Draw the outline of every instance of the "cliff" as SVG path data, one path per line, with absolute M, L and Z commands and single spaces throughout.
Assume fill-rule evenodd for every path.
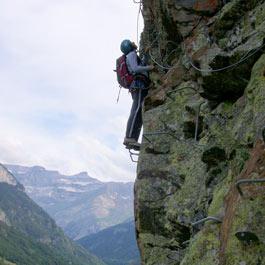
M 5 183 L 9 185 L 16 186 L 20 185 L 19 184 L 14 176 L 9 172 L 8 171 L 4 166 L 0 164 L 0 183 Z M 23 189 L 22 186 L 21 188 Z
M 145 25 L 141 40 L 141 50 L 148 53 L 149 61 L 157 65 L 156 71 L 151 74 L 152 84 L 144 105 L 144 133 L 139 157 L 135 187 L 135 207 L 137 238 L 143 265 L 166 265 L 170 264 L 195 265 L 265 265 L 265 226 L 260 224 L 265 224 L 265 156 L 263 135 L 265 108 L 265 57 L 264 53 L 265 23 L 265 1 L 253 0 L 234 0 L 230 1 L 212 0 L 143 0 L 141 4 Z

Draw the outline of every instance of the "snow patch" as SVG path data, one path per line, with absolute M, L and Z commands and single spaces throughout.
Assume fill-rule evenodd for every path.
M 60 181 L 66 184 L 71 185 L 76 185 L 85 186 L 89 185 L 94 183 L 90 181 L 78 181 L 62 178 L 61 177 Z
M 85 192 L 82 190 L 76 189 L 76 188 L 64 186 L 61 186 L 57 188 L 68 192 Z
M 16 180 L 13 176 L 6 168 L 1 165 L 0 166 L 0 182 L 2 183 L 6 183 L 10 185 L 16 186 L 18 184 Z
M 128 196 L 121 196 L 121 198 L 125 200 L 128 200 L 132 197 Z

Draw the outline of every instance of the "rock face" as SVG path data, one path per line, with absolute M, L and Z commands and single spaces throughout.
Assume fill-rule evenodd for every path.
M 0 183 L 5 183 L 11 185 L 16 186 L 18 183 L 14 176 L 8 172 L 4 166 L 0 164 Z
M 265 114 L 265 57 L 264 53 L 265 23 L 265 1 L 253 0 L 234 0 L 230 1 L 208 0 L 195 1 L 169 0 L 142 0 L 145 26 L 141 41 L 141 51 L 149 54 L 149 62 L 157 65 L 156 70 L 151 74 L 152 84 L 144 106 L 144 135 L 139 158 L 135 188 L 135 205 L 137 237 L 143 265 L 259 265 L 265 265 L 265 232 L 264 228 L 265 216 L 265 150 L 264 138 Z

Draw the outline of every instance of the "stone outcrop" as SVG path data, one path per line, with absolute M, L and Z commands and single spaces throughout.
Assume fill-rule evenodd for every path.
M 9 226 L 10 226 L 10 223 L 7 217 L 6 216 L 5 212 L 0 209 L 0 222 L 4 223 Z
M 19 184 L 18 183 L 14 176 L 2 165 L 0 163 L 0 183 L 4 183 L 15 186 Z
M 213 0 L 142 0 L 145 26 L 141 41 L 141 51 L 148 54 L 150 62 L 157 65 L 156 69 L 151 75 L 152 85 L 145 101 L 143 116 L 144 122 L 144 132 L 137 170 L 137 179 L 135 185 L 135 208 L 137 237 L 143 265 L 265 265 L 265 232 L 264 228 L 265 216 L 265 183 L 260 181 L 265 178 L 265 147 L 264 143 L 265 129 L 265 57 L 264 53 L 265 23 L 265 0 L 233 0 L 229 1 Z M 239 183 L 244 179 L 259 180 L 259 183 Z M 202 223 L 198 221 L 208 217 L 215 217 Z

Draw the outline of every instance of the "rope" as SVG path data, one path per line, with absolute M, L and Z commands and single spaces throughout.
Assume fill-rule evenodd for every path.
M 174 68 L 176 68 L 176 66 L 165 66 L 156 61 L 154 57 L 153 56 L 149 50 L 149 55 L 152 61 L 161 68 L 166 70 L 170 70 Z M 179 60 L 178 61 L 179 63 Z
M 139 5 L 139 9 L 137 17 L 137 44 L 139 48 L 139 22 L 141 11 L 142 2 L 139 2 L 140 4 Z M 139 3 L 137 2 L 135 2 L 135 0 L 134 1 L 134 3 Z
M 246 53 L 250 55 L 244 55 L 239 61 L 235 63 L 222 68 L 216 69 L 203 69 L 196 67 L 193 63 L 191 58 L 189 58 L 190 60 L 189 62 L 193 68 L 201 72 L 206 72 L 210 73 L 223 71 L 237 66 L 245 61 L 254 55 L 259 51 L 265 46 L 265 44 L 262 45 L 262 46 L 258 48 L 253 52 L 249 54 L 249 53 L 250 52 Z
M 155 43 L 158 39 L 161 34 L 162 33 L 158 33 L 156 37 L 152 42 L 149 49 L 149 53 L 148 51 L 150 57 L 153 62 L 161 68 L 167 70 L 169 70 L 174 68 L 177 66 L 173 66 L 163 65 L 157 61 L 151 53 L 150 50 L 154 45 Z M 179 48 L 175 48 L 177 49 L 172 50 L 166 58 L 166 60 L 168 59 L 170 55 L 172 55 L 173 51 L 174 52 Z M 162 57 L 161 53 L 161 51 L 160 47 L 159 47 L 158 47 L 160 55 L 160 57 L 161 57 Z M 178 45 L 172 41 L 167 41 L 167 43 L 171 43 L 170 42 L 176 45 Z M 162 62 L 162 58 L 159 59 L 161 59 Z M 159 46 L 159 44 L 157 45 Z
M 161 68 L 166 70 L 170 70 L 174 68 L 176 68 L 176 66 L 169 66 L 163 65 L 156 61 L 154 57 L 149 50 L 149 54 L 152 61 Z M 188 35 L 190 35 L 200 23 L 203 18 L 204 17 L 201 17 L 194 26 Z M 164 61 L 168 60 L 168 58 L 179 48 L 177 48 L 173 50 L 169 53 Z M 160 34 L 159 32 L 158 35 L 152 43 L 151 46 L 152 47 L 154 42 L 157 40 Z M 168 41 L 167 43 L 172 43 L 177 46 L 178 44 L 172 41 Z M 163 57 L 161 55 L 161 49 L 160 51 L 160 57 Z M 161 59 L 161 61 L 163 61 L 162 58 Z M 134 0 L 133 0 L 134 2 L 136 1 Z
M 178 48 L 176 48 L 172 50 L 166 57 L 164 61 L 167 61 L 172 54 L 178 50 Z
M 223 71 L 235 67 L 244 62 L 248 59 L 254 55 L 259 51 L 265 46 L 265 42 L 263 45 L 252 52 L 248 52 L 237 62 L 228 66 L 217 69 L 202 69 L 194 65 L 191 58 L 189 57 L 185 51 L 186 51 L 185 45 L 183 42 L 184 48 L 183 48 L 185 55 L 189 58 L 189 62 L 192 67 L 198 71 L 202 72 L 206 72 L 210 73 Z M 162 64 L 157 61 L 151 53 L 149 50 L 149 55 L 152 61 L 161 68 L 166 70 L 170 70 L 176 67 L 177 66 L 167 66 Z M 200 19 L 191 31 L 191 32 L 200 24 L 201 20 L 202 19 Z M 168 59 L 171 54 L 177 50 L 177 48 L 170 52 L 170 54 L 166 57 L 166 61 Z M 153 46 L 154 42 L 158 39 L 159 35 L 159 33 L 156 39 L 152 42 L 151 47 Z M 258 33 L 259 32 L 256 32 L 251 35 L 254 35 Z M 171 42 L 177 45 L 178 44 L 171 41 L 168 42 Z
M 143 4 L 142 0 L 139 1 L 133 0 L 133 3 L 138 4 L 139 4 L 139 9 L 137 17 L 137 44 L 139 48 L 139 24 L 140 14 L 141 12 L 143 16 L 142 6 Z
M 116 103 L 118 103 L 120 98 L 121 88 L 121 86 L 119 86 L 119 90 Z

